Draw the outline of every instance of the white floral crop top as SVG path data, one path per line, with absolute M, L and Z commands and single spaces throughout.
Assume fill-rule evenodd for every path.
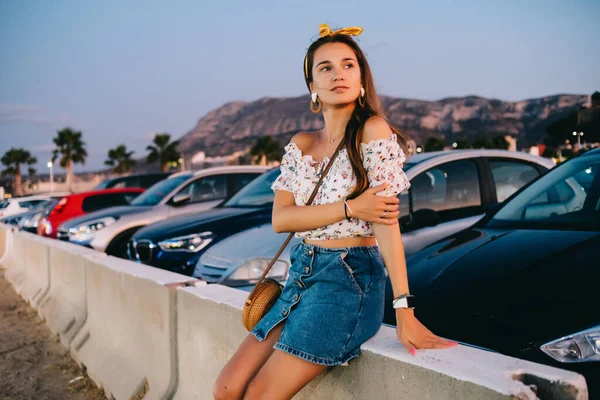
M 392 134 L 389 138 L 371 141 L 367 143 L 361 143 L 363 163 L 368 175 L 369 187 L 374 187 L 386 182 L 391 185 L 386 189 L 377 195 L 388 196 L 396 195 L 411 186 L 402 168 L 406 158 L 404 153 L 397 141 L 396 134 Z M 322 162 L 314 161 L 311 155 L 303 156 L 301 151 L 295 143 L 289 143 L 285 148 L 285 152 L 280 167 L 281 173 L 270 188 L 274 190 L 284 190 L 293 193 L 296 205 L 305 205 L 325 168 L 329 161 L 327 156 Z M 326 204 L 341 201 L 351 193 L 356 185 L 356 179 L 353 173 L 346 149 L 341 149 L 332 166 L 325 178 L 312 204 L 317 205 Z M 356 237 L 374 237 L 371 223 L 353 218 L 305 232 L 297 232 L 295 237 L 322 240 Z

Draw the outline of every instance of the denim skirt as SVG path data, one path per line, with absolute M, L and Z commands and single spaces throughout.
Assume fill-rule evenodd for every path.
M 317 364 L 331 366 L 343 364 L 360 354 L 360 346 L 377 333 L 382 323 L 384 310 L 384 295 L 386 275 L 382 257 L 377 246 L 366 246 L 335 248 L 327 248 L 301 242 L 292 248 L 290 254 L 291 265 L 287 282 L 279 299 L 251 332 L 259 341 L 263 341 L 272 329 L 280 323 L 284 323 L 280 337 L 274 348 Z

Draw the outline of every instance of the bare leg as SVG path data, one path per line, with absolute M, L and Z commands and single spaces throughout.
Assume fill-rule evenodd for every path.
M 251 381 L 245 393 L 244 400 L 253 400 L 257 399 L 266 400 L 273 400 L 290 399 L 302 389 L 307 384 L 327 368 L 327 366 L 315 364 L 276 349 L 265 364 Z
M 272 329 L 264 340 L 260 343 L 251 333 L 247 336 L 235 353 L 222 370 L 214 386 L 213 393 L 215 399 L 241 399 L 248 384 L 274 351 L 273 346 L 279 339 L 283 325 L 284 324 L 280 324 Z

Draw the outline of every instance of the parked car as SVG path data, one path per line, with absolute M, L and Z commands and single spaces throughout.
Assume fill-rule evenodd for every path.
M 38 204 L 32 208 L 27 211 L 18 214 L 14 214 L 6 217 L 0 218 L 0 222 L 11 225 L 18 225 L 23 218 L 27 218 L 36 214 L 40 210 L 46 207 L 52 203 L 55 204 L 58 202 L 59 198 L 55 199 L 54 197 L 43 202 Z
M 98 184 L 93 190 L 98 190 L 114 188 L 142 188 L 146 189 L 158 182 L 166 178 L 173 173 L 169 172 L 161 172 L 159 173 L 136 174 L 125 176 L 123 176 L 107 179 Z
M 198 213 L 215 207 L 236 193 L 246 183 L 266 171 L 267 167 L 257 166 L 227 166 L 205 169 L 195 172 L 182 172 L 174 174 L 152 186 L 134 200 L 129 206 L 113 207 L 70 220 L 62 224 L 58 230 L 58 238 L 102 251 L 108 254 L 126 258 L 127 242 L 135 232 L 144 226 L 171 217 L 188 213 Z
M 7 199 L 0 203 L 0 217 L 5 217 L 9 216 L 23 213 L 30 210 L 36 206 L 50 199 L 50 196 L 42 195 L 32 195 L 34 196 L 15 197 Z
M 508 355 L 578 372 L 586 377 L 591 398 L 600 398 L 600 260 L 600 149 L 590 151 L 555 168 L 516 194 L 500 207 L 469 228 L 433 244 L 408 258 L 407 265 L 410 290 L 415 297 L 415 315 L 430 329 L 439 335 L 497 351 Z M 393 325 L 395 320 L 391 302 L 393 295 L 388 281 L 384 322 Z
M 406 254 L 411 254 L 436 241 L 471 225 L 481 218 L 491 205 L 505 200 L 509 195 L 555 165 L 551 160 L 518 152 L 498 150 L 456 150 L 452 151 L 424 153 L 410 157 L 404 165 L 404 170 L 411 183 L 410 189 L 400 194 L 400 227 Z M 275 234 L 270 223 L 264 226 L 252 228 L 217 244 L 203 254 L 192 275 L 212 283 L 220 283 L 232 286 L 247 286 L 253 284 L 284 241 L 287 234 Z M 289 264 L 289 248 L 297 241 L 293 241 L 280 257 L 277 271 L 284 271 Z
M 57 227 L 66 221 L 80 216 L 85 214 L 115 206 L 128 205 L 140 194 L 144 192 L 144 189 L 135 187 L 133 188 L 111 189 L 99 190 L 84 192 L 63 197 L 49 213 L 49 214 L 40 220 L 37 226 L 37 233 L 43 236 L 54 238 L 57 236 Z
M 51 212 L 53 208 L 57 205 L 60 200 L 60 197 L 55 197 L 43 203 L 39 206 L 26 213 L 22 214 L 22 217 L 17 224 L 19 229 L 33 233 L 37 233 L 37 227 L 40 221 Z
M 174 217 L 146 226 L 135 233 L 129 242 L 128 255 L 130 259 L 159 268 L 191 276 L 199 256 L 211 246 L 236 233 L 269 222 L 271 218 L 273 203 L 273 193 L 270 187 L 280 174 L 280 169 L 276 168 L 269 171 L 252 180 L 230 199 L 213 209 L 197 214 Z

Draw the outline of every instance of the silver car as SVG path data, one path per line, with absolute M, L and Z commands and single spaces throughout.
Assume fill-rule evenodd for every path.
M 403 167 L 411 183 L 410 189 L 400 194 L 400 225 L 406 256 L 410 255 L 436 241 L 470 226 L 482 217 L 489 206 L 502 202 L 519 189 L 555 165 L 552 160 L 514 151 L 483 150 L 460 150 L 425 153 L 410 157 Z M 200 258 L 193 275 L 210 283 L 219 283 L 230 286 L 251 288 L 282 244 L 288 234 L 276 234 L 269 223 L 237 234 L 215 245 Z M 270 276 L 281 281 L 285 280 L 290 263 L 289 249 L 301 239 L 294 238 L 270 272 Z
M 259 166 L 228 166 L 204 169 L 196 172 L 182 172 L 174 174 L 152 186 L 126 206 L 113 207 L 90 213 L 63 223 L 58 230 L 57 237 L 61 240 L 66 240 L 120 257 L 126 257 L 126 243 L 137 230 L 149 224 L 178 215 L 203 212 L 216 206 L 234 194 L 252 180 L 266 171 L 269 167 Z

